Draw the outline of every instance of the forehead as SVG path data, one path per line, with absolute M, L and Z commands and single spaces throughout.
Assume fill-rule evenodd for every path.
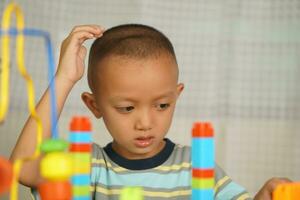
M 160 93 L 163 91 L 170 91 L 175 89 L 177 84 L 178 74 L 178 69 L 176 61 L 171 56 L 167 55 L 161 55 L 159 56 L 154 56 L 146 58 L 142 58 L 138 59 L 119 56 L 111 56 L 105 59 L 100 63 L 99 69 L 96 76 L 97 82 L 97 88 L 101 90 L 102 94 L 104 92 L 108 95 L 112 95 L 118 93 L 120 94 L 123 93 L 135 95 L 135 94 L 139 95 L 142 93 L 150 93 L 148 94 Z

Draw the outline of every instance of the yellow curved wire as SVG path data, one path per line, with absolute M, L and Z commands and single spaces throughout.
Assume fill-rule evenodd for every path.
M 23 162 L 36 159 L 40 154 L 39 147 L 42 141 L 42 124 L 41 120 L 38 116 L 35 109 L 35 92 L 33 82 L 31 78 L 27 72 L 24 63 L 24 37 L 23 33 L 24 25 L 24 18 L 23 13 L 21 9 L 16 3 L 11 3 L 5 8 L 2 20 L 2 29 L 4 33 L 2 36 L 2 50 L 1 48 L 2 60 L 1 85 L 0 108 L 0 122 L 3 121 L 8 109 L 9 101 L 9 65 L 10 59 L 9 38 L 8 31 L 10 27 L 10 18 L 12 13 L 15 12 L 16 18 L 16 22 L 18 33 L 16 39 L 16 51 L 18 71 L 25 80 L 27 88 L 28 96 L 28 105 L 29 111 L 31 115 L 37 124 L 37 147 L 33 155 L 29 157 L 22 159 L 17 159 L 14 163 L 13 167 L 14 175 L 11 188 L 10 197 L 11 200 L 16 200 L 18 196 L 18 179 L 21 167 Z

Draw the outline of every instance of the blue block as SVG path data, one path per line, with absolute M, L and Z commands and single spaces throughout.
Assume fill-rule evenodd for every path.
M 77 197 L 73 197 L 72 200 L 91 200 L 91 197 L 89 196 L 81 196 Z
M 80 175 L 75 175 L 71 177 L 71 181 L 72 185 L 77 186 L 86 185 L 90 185 L 91 180 L 90 179 L 90 174 L 82 174 Z
M 214 139 L 212 138 L 192 138 L 192 167 L 195 168 L 214 168 L 215 164 L 215 150 Z
M 213 189 L 209 189 L 203 190 L 205 189 L 201 190 L 197 190 L 193 189 L 192 192 L 192 198 L 190 199 L 195 200 L 214 200 L 214 193 Z
M 72 143 L 91 143 L 92 141 L 92 137 L 90 132 L 80 132 L 76 133 L 74 132 L 70 132 L 69 137 L 69 142 Z

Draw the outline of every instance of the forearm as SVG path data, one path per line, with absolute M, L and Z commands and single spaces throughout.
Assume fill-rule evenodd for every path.
M 36 143 L 37 125 L 35 120 L 30 116 L 24 126 L 19 137 L 11 155 L 10 159 L 12 162 L 19 158 L 23 158 L 31 156 L 34 152 L 36 147 Z M 50 99 L 50 92 L 49 87 L 40 100 L 36 107 L 37 114 L 41 120 L 43 128 L 43 139 L 50 138 L 51 134 L 51 119 L 50 112 L 51 114 Z M 21 170 L 19 179 L 22 184 L 29 186 L 36 186 L 41 180 L 39 172 L 39 164 L 40 158 L 39 160 L 26 162 L 23 166 Z M 56 92 L 57 110 L 58 118 L 62 110 L 67 97 L 73 86 L 73 84 L 64 80 L 60 79 L 57 77 L 55 78 Z
M 84 61 L 86 54 L 86 49 L 83 45 L 84 41 L 102 36 L 104 30 L 100 27 L 95 25 L 83 25 L 74 27 L 68 37 L 62 42 L 59 63 L 55 78 L 57 106 L 57 115 L 59 116 L 62 110 L 67 97 L 75 83 L 83 76 L 85 67 L 84 65 Z M 37 126 L 35 120 L 31 117 L 29 117 L 19 137 L 15 147 L 9 160 L 14 161 L 17 159 L 27 157 L 33 155 L 36 147 L 36 142 Z M 49 138 L 51 134 L 50 97 L 50 90 L 48 88 L 36 107 L 37 113 L 41 120 L 43 127 L 43 139 Z M 38 160 L 25 163 L 21 170 L 20 177 L 19 179 L 22 184 L 33 187 L 38 185 L 41 180 L 39 172 L 39 164 L 40 160 Z

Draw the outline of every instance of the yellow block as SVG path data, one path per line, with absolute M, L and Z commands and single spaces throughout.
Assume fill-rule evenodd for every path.
M 89 174 L 90 172 L 90 165 L 91 167 L 90 163 L 73 163 L 72 170 L 73 170 L 73 174 Z
M 74 163 L 80 162 L 89 163 L 91 162 L 91 154 L 89 153 L 71 153 L 71 157 L 72 157 Z

